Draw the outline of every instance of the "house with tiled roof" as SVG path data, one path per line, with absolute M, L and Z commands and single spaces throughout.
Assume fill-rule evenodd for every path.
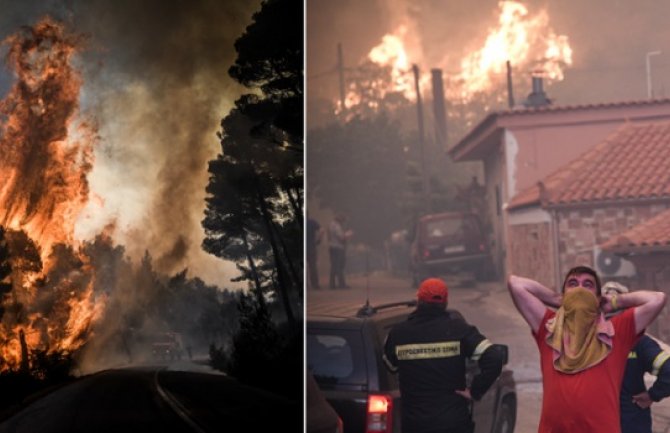
M 670 294 L 670 210 L 666 210 L 647 220 L 636 225 L 631 228 L 611 237 L 600 246 L 603 252 L 611 255 L 618 260 L 626 260 L 632 262 L 636 271 L 634 286 L 662 290 Z M 670 338 L 670 317 L 666 309 L 658 322 L 663 324 L 653 331 L 667 342 Z
M 497 268 L 501 277 L 513 271 L 524 275 L 527 268 L 539 271 L 538 280 L 551 287 L 560 285 L 562 268 L 559 264 L 559 250 L 551 215 L 563 205 L 611 200 L 617 204 L 622 197 L 664 197 L 665 192 L 641 178 L 631 186 L 619 185 L 615 179 L 621 175 L 629 176 L 640 167 L 616 166 L 620 173 L 603 172 L 601 177 L 596 173 L 588 174 L 581 156 L 595 148 L 593 157 L 602 152 L 616 134 L 616 140 L 625 140 L 632 130 L 626 130 L 627 125 L 647 125 L 670 121 L 670 99 L 613 103 L 512 109 L 491 113 L 448 151 L 454 161 L 481 161 L 483 168 L 492 243 L 497 260 Z M 584 244 L 576 259 L 583 259 L 593 255 L 595 239 Z M 523 236 L 538 240 L 533 245 L 524 245 L 522 255 L 518 245 L 512 242 L 512 237 Z M 588 182 L 596 177 L 600 180 L 595 191 Z M 632 154 L 636 152 L 634 146 L 622 146 Z M 650 215 L 664 209 L 663 205 L 650 211 Z M 544 222 L 532 227 L 524 221 Z M 600 164 L 615 164 L 613 160 L 604 159 Z M 587 207 L 580 210 L 585 216 L 589 213 Z M 546 245 L 557 245 L 550 250 Z M 621 228 L 631 227 L 627 222 Z M 629 140 L 639 140 L 638 135 Z M 652 135 L 658 132 L 645 132 Z
M 604 140 L 512 198 L 507 206 L 509 265 L 510 272 L 525 275 L 556 287 L 570 268 L 582 264 L 591 266 L 597 270 L 604 281 L 616 280 L 632 287 L 670 291 L 670 279 L 666 276 L 670 270 L 670 161 L 670 121 L 645 123 L 625 123 Z M 670 329 L 654 329 L 656 335 L 670 337 Z M 538 257 L 550 259 L 542 262 Z

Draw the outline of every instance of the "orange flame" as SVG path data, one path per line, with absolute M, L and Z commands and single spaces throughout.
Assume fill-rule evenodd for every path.
M 75 222 L 88 200 L 89 189 L 87 179 L 93 163 L 93 147 L 97 138 L 95 127 L 81 120 L 78 103 L 82 79 L 72 64 L 73 57 L 82 46 L 82 38 L 67 32 L 63 25 L 45 17 L 38 24 L 8 37 L 1 43 L 8 47 L 7 64 L 15 73 L 16 82 L 0 105 L 0 223 L 16 238 L 15 242 L 27 247 L 11 253 L 13 290 L 3 300 L 6 311 L 0 324 L 0 370 L 17 368 L 22 358 L 18 334 L 23 330 L 28 347 L 71 352 L 83 345 L 90 334 L 91 324 L 100 317 L 104 304 L 104 299 L 96 299 L 93 292 L 94 272 L 78 249 L 74 239 Z M 36 252 L 32 256 L 26 252 L 32 249 Z
M 546 78 L 559 81 L 563 79 L 563 68 L 572 64 L 572 50 L 569 45 L 567 36 L 557 35 L 549 26 L 549 18 L 547 12 L 543 10 L 533 16 L 529 15 L 528 10 L 524 5 L 515 1 L 503 1 L 499 3 L 500 13 L 497 28 L 490 30 L 482 48 L 461 60 L 461 72 L 455 80 L 463 84 L 454 93 L 466 100 L 475 93 L 491 90 L 505 70 L 507 60 L 523 67 L 531 66 L 531 69 L 543 71 Z
M 411 76 L 409 75 L 411 66 L 404 46 L 403 37 L 406 33 L 406 26 L 400 26 L 396 33 L 383 36 L 382 42 L 371 50 L 368 55 L 369 60 L 378 65 L 391 67 L 391 88 L 395 91 L 400 92 L 408 98 L 416 98 Z
M 368 74 L 365 78 L 356 78 L 348 85 L 344 105 L 345 110 L 362 104 L 373 111 L 375 111 L 382 107 L 380 101 L 394 94 L 399 95 L 409 101 L 416 100 L 416 87 L 406 41 L 409 37 L 407 25 L 400 25 L 393 33 L 384 35 L 380 43 L 371 49 L 359 69 Z M 427 87 L 429 80 L 428 76 L 420 76 L 419 85 L 421 89 Z M 339 103 L 335 113 L 340 113 L 344 110 Z M 367 97 L 362 96 L 362 92 L 372 93 Z M 378 70 L 376 75 L 374 69 Z

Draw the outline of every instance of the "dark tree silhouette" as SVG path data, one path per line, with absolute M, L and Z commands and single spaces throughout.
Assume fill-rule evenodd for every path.
M 206 236 L 202 248 L 217 256 L 244 264 L 242 276 L 250 282 L 255 291 L 256 302 L 263 304 L 265 295 L 279 294 L 288 321 L 294 329 L 298 327 L 294 312 L 295 294 L 302 294 L 302 245 L 296 249 L 295 236 L 302 238 L 303 166 L 303 138 L 302 125 L 303 109 L 302 2 L 295 0 L 271 0 L 263 2 L 260 11 L 253 15 L 253 22 L 234 45 L 239 55 L 228 73 L 240 83 L 257 91 L 242 96 L 235 103 L 235 107 L 222 121 L 221 141 L 222 153 L 209 164 L 210 179 L 207 188 L 207 207 L 203 224 Z M 269 273 L 264 271 L 269 262 L 275 268 Z

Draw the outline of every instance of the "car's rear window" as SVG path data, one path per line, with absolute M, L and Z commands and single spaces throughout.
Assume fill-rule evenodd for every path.
M 363 348 L 362 335 L 358 330 L 335 329 L 308 329 L 306 336 L 306 349 L 307 366 L 319 384 L 323 388 L 340 387 L 348 385 L 361 386 L 367 383 L 367 371 Z
M 462 221 L 455 219 L 438 219 L 436 220 L 428 221 L 425 225 L 425 234 L 427 238 L 440 238 L 450 236 L 458 235 L 462 234 Z

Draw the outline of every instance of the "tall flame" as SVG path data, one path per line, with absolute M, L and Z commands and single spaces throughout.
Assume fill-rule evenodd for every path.
M 406 33 L 406 26 L 400 26 L 395 34 L 388 34 L 383 37 L 381 43 L 373 48 L 368 55 L 369 60 L 378 65 L 391 67 L 391 87 L 409 98 L 414 98 L 415 95 L 411 77 L 409 75 L 411 66 L 409 63 L 408 56 L 404 46 L 403 37 Z
M 88 200 L 89 187 L 86 179 L 93 162 L 93 147 L 97 138 L 95 128 L 79 115 L 79 95 L 82 81 L 78 72 L 72 65 L 73 57 L 82 46 L 83 39 L 66 31 L 63 25 L 47 17 L 31 28 L 27 27 L 2 41 L 8 48 L 6 62 L 15 74 L 16 82 L 0 104 L 0 223 L 7 231 L 7 236 L 12 246 L 12 291 L 2 299 L 5 310 L 0 327 L 0 370 L 18 367 L 22 357 L 18 335 L 23 332 L 28 347 L 49 350 L 73 351 L 85 343 L 92 322 L 100 316 L 105 301 L 96 298 L 93 292 L 94 272 L 78 249 L 74 237 L 75 221 Z
M 549 17 L 545 9 L 533 16 L 529 15 L 528 9 L 522 4 L 515 1 L 503 1 L 499 3 L 500 13 L 497 28 L 490 30 L 482 48 L 465 57 L 461 62 L 461 71 L 455 81 L 462 83 L 459 93 L 462 98 L 467 99 L 475 93 L 492 89 L 496 81 L 505 70 L 507 61 L 536 70 L 541 70 L 546 78 L 559 81 L 563 79 L 563 68 L 572 64 L 572 50 L 565 35 L 557 35 L 549 26 Z

